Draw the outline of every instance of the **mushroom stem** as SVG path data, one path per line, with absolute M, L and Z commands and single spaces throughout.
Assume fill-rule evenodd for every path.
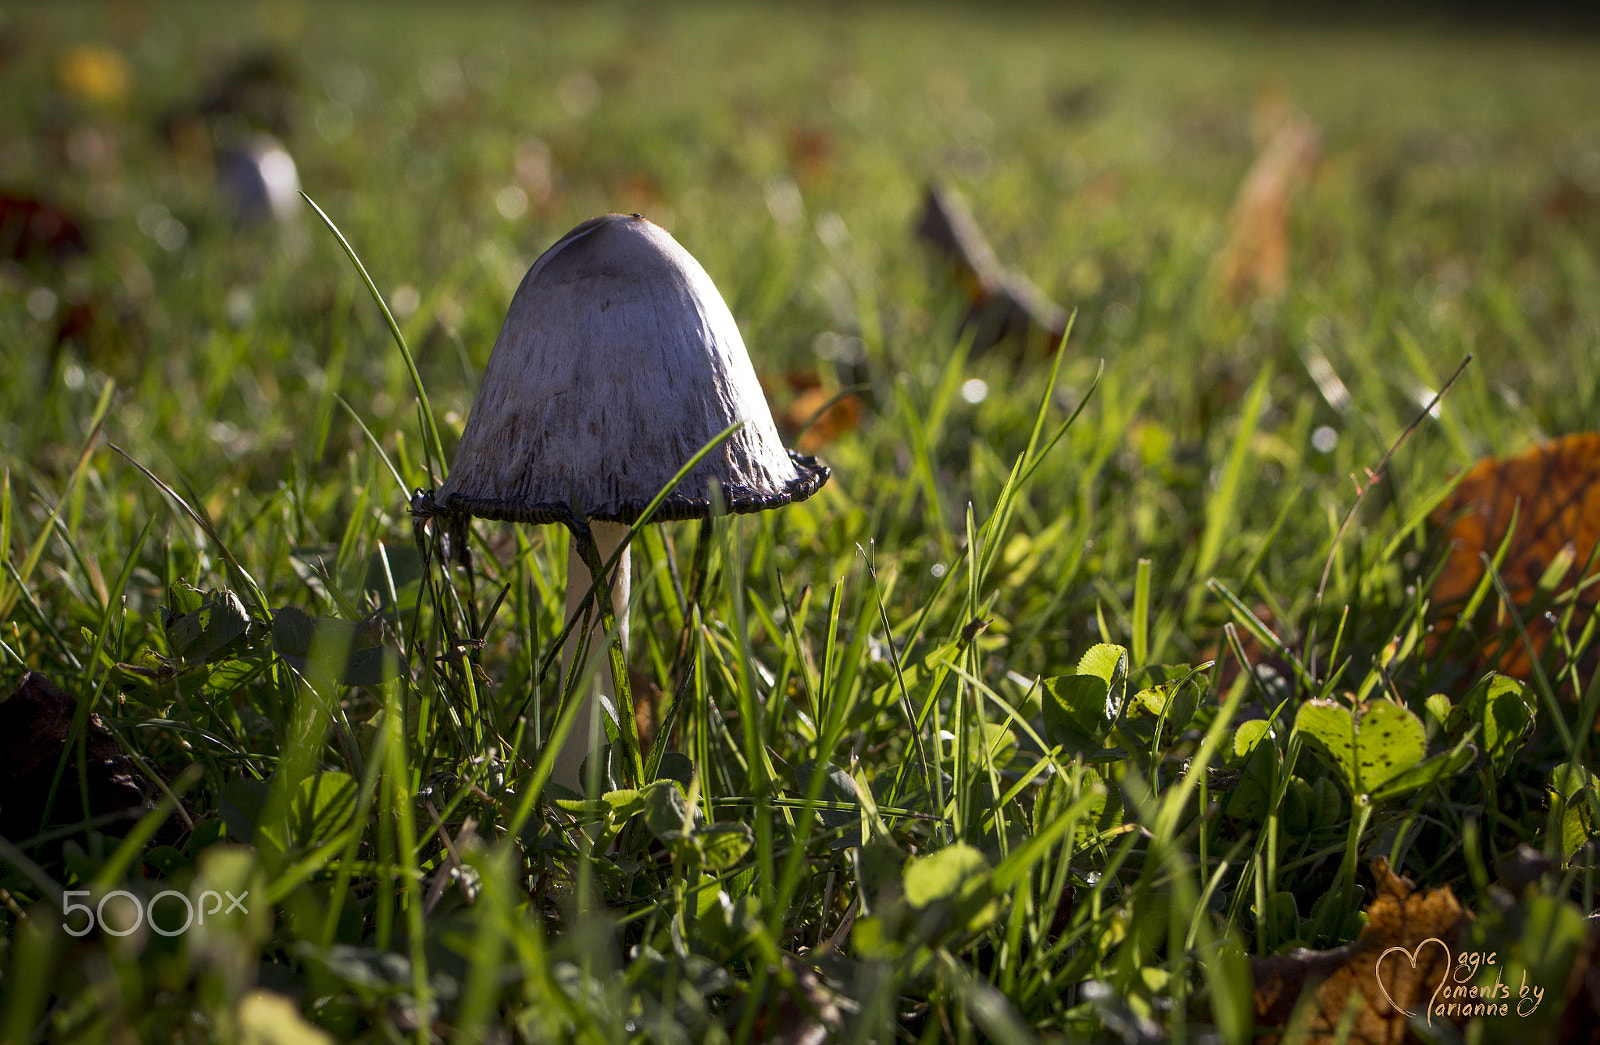
M 593 678 L 584 690 L 577 717 L 556 760 L 551 780 L 580 793 L 586 789 L 579 773 L 583 762 L 591 751 L 603 744 L 606 736 L 596 697 L 602 693 L 617 708 L 615 688 L 606 652 L 608 646 L 601 614 L 595 613 L 591 624 L 587 662 L 574 666 L 573 661 L 580 637 L 576 628 L 568 637 L 562 654 L 562 679 L 568 678 L 575 669 L 580 675 L 593 664 Z M 580 613 L 593 579 L 575 537 L 569 538 L 566 613 L 569 620 Z M 631 582 L 630 553 L 625 551 L 619 561 L 610 591 L 610 601 L 625 653 L 628 645 L 628 616 Z M 629 530 L 628 525 L 594 520 L 589 525 L 599 562 L 604 563 L 619 549 Z

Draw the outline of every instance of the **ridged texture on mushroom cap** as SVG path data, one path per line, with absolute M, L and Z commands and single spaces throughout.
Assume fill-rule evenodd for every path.
M 489 518 L 534 522 L 557 521 L 575 509 L 592 518 L 630 523 L 690 458 L 729 424 L 743 420 L 746 425 L 713 451 L 675 490 L 656 518 L 699 518 L 710 511 L 709 484 L 720 483 L 728 510 L 745 513 L 808 498 L 828 477 L 828 468 L 784 448 L 731 313 L 701 265 L 664 230 L 637 216 L 605 215 L 578 226 L 536 260 L 517 290 L 486 370 L 447 481 L 438 493 L 441 508 Z

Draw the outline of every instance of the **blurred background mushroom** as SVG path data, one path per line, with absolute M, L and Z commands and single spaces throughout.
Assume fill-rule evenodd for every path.
M 257 134 L 217 149 L 215 161 L 219 186 L 227 199 L 239 224 L 268 218 L 279 221 L 293 220 L 300 212 L 300 182 L 294 160 L 277 140 L 266 134 Z
M 299 75 L 290 57 L 273 49 L 256 49 L 237 56 L 190 99 L 171 107 L 159 120 L 158 133 L 172 151 L 180 168 L 200 178 L 210 171 L 223 202 L 238 225 L 265 220 L 286 221 L 298 216 L 300 184 L 296 164 L 284 143 L 294 134 Z

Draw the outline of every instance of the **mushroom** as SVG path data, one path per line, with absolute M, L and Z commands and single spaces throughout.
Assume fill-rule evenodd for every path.
M 217 149 L 215 160 L 218 182 L 234 213 L 236 224 L 243 225 L 268 218 L 281 222 L 293 221 L 298 215 L 300 208 L 300 185 L 295 161 L 271 135 L 257 134 Z
M 630 584 L 629 557 L 623 543 L 638 516 L 691 458 L 732 424 L 743 423 L 693 468 L 654 513 L 654 521 L 704 519 L 713 511 L 713 483 L 727 512 L 747 514 L 811 497 L 831 473 L 814 458 L 784 448 L 732 315 L 702 266 L 664 230 L 637 215 L 608 214 L 580 224 L 537 258 L 518 288 L 484 374 L 447 481 L 420 514 L 441 513 L 463 531 L 467 516 L 530 523 L 566 522 L 570 529 L 566 607 L 569 621 L 580 613 L 593 582 L 589 564 L 606 563 L 622 548 L 609 593 L 625 652 Z M 554 782 L 582 791 L 579 770 L 597 734 L 596 697 L 616 698 L 608 671 L 597 670 L 551 774 Z M 580 637 L 574 627 L 563 650 L 563 678 L 586 667 L 571 663 Z M 591 650 L 605 641 L 596 612 Z

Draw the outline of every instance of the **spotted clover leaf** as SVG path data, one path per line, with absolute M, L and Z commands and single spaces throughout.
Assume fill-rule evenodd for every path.
M 1373 700 L 1351 708 L 1337 701 L 1313 699 L 1300 706 L 1294 727 L 1308 749 L 1334 770 L 1353 795 L 1367 795 L 1376 802 L 1415 790 L 1460 770 L 1475 756 L 1475 751 L 1464 743 L 1428 759 L 1425 728 L 1421 720 L 1407 708 L 1388 700 Z

